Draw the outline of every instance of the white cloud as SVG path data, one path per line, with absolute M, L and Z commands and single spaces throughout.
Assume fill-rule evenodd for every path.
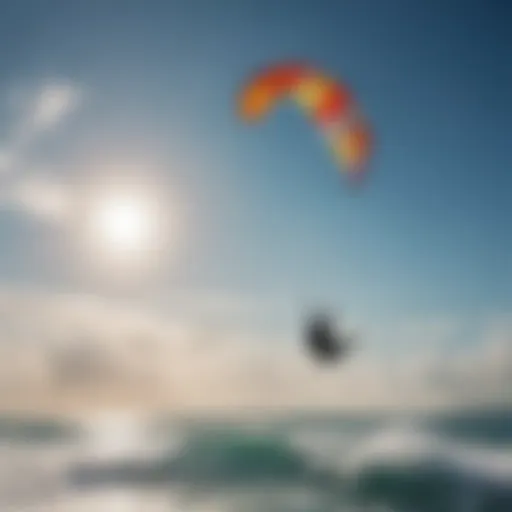
M 14 116 L 7 139 L 0 143 L 0 173 L 4 174 L 22 170 L 26 167 L 33 167 L 35 163 L 30 161 L 28 152 L 33 144 L 37 143 L 42 135 L 62 124 L 68 117 L 79 109 L 84 99 L 84 92 L 82 87 L 68 80 L 52 79 L 28 88 L 21 87 L 10 93 L 6 99 L 14 110 Z
M 63 219 L 70 206 L 70 192 L 64 185 L 56 180 L 44 175 L 33 174 L 21 180 L 14 182 L 4 197 L 4 204 L 11 207 L 20 209 L 41 218 L 56 221 Z
M 444 361 L 440 360 L 429 369 L 431 383 L 444 391 L 448 400 L 455 399 L 462 403 L 473 404 L 493 402 L 512 404 L 512 319 L 498 318 L 489 324 L 484 333 L 484 344 L 474 346 L 463 353 Z
M 5 176 L 0 190 L 0 207 L 22 212 L 46 220 L 61 221 L 71 199 L 68 189 L 47 173 L 38 171 L 40 164 L 31 157 L 30 152 L 33 145 L 38 142 L 43 134 L 59 126 L 82 105 L 84 95 L 83 88 L 68 80 L 52 79 L 28 88 L 19 87 L 10 93 L 6 99 L 14 111 L 14 118 L 6 141 L 0 144 L 0 174 Z
M 56 80 L 46 83 L 36 92 L 32 100 L 28 102 L 28 106 L 23 124 L 30 134 L 37 134 L 43 131 L 53 128 L 61 122 L 78 108 L 83 98 L 83 93 L 79 87 L 71 82 L 61 81 Z
M 32 172 L 16 177 L 3 185 L 0 195 L 0 212 L 10 211 L 28 215 L 40 221 L 58 225 L 63 225 L 68 219 L 73 210 L 74 200 L 73 189 L 67 184 L 50 173 L 43 171 Z
M 398 359 L 371 352 L 371 344 L 365 344 L 354 358 L 337 367 L 323 368 L 309 361 L 297 339 L 259 334 L 228 320 L 223 326 L 205 331 L 198 325 L 189 323 L 171 310 L 162 315 L 139 307 L 96 297 L 6 289 L 0 296 L 0 352 L 0 409 L 17 407 L 35 410 L 112 406 L 184 408 L 219 407 L 272 407 L 401 408 L 500 403 L 511 403 L 512 375 L 512 323 L 497 328 L 492 324 L 479 345 L 472 350 L 450 355 L 441 352 L 428 358 L 412 350 Z

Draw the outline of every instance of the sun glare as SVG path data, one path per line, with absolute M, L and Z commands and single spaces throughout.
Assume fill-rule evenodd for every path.
M 178 201 L 168 183 L 157 171 L 120 167 L 120 169 L 101 166 L 96 172 L 87 174 L 87 180 L 83 184 L 80 206 L 77 210 L 77 219 L 78 233 L 81 240 L 78 257 L 82 263 L 80 267 L 84 272 L 87 266 L 94 272 L 89 277 L 96 276 L 104 284 L 115 282 L 124 285 L 152 282 L 152 279 L 164 272 L 175 253 L 178 231 Z
M 149 206 L 138 197 L 122 196 L 109 198 L 103 201 L 98 207 L 95 220 L 96 225 L 103 242 L 110 249 L 116 251 L 131 251 L 143 250 L 152 233 L 157 219 L 152 218 Z
M 135 277 L 134 271 L 154 269 L 158 262 L 158 256 L 165 248 L 164 234 L 168 234 L 168 229 L 163 229 L 164 225 L 168 227 L 169 219 L 163 219 L 170 214 L 160 209 L 156 200 L 142 191 L 124 191 L 120 190 L 105 192 L 98 195 L 90 206 L 88 217 L 88 228 L 90 244 L 90 248 L 95 254 L 95 259 L 105 267 L 111 277 L 120 276 L 130 276 Z

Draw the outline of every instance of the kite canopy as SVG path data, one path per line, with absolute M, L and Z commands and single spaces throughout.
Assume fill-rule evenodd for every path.
M 262 120 L 276 107 L 277 103 L 285 99 L 293 99 L 323 133 L 339 166 L 340 171 L 348 173 L 351 177 L 359 179 L 364 171 L 372 149 L 372 138 L 371 131 L 362 114 L 350 90 L 343 84 L 324 73 L 320 72 L 305 64 L 286 62 L 269 66 L 252 77 L 242 89 L 238 99 L 238 112 L 240 117 L 247 122 L 256 122 Z

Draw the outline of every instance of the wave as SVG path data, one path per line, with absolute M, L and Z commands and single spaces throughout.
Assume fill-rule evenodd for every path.
M 235 429 L 195 433 L 186 439 L 178 453 L 150 460 L 129 460 L 109 465 L 84 465 L 74 468 L 70 474 L 73 485 L 84 486 L 107 485 L 168 485 L 175 483 L 192 485 L 196 488 L 233 488 L 239 486 L 277 486 L 292 485 L 304 488 L 315 488 L 340 503 L 350 499 L 354 506 L 383 505 L 390 510 L 422 512 L 510 512 L 512 508 L 512 451 L 459 444 L 448 438 L 421 431 L 417 428 L 393 428 L 351 443 L 341 436 L 329 438 L 330 447 L 325 444 L 325 435 L 312 432 L 309 440 L 302 439 L 294 443 L 286 434 L 255 433 Z M 312 450 L 315 438 L 322 449 Z
M 50 439 L 61 437 L 60 448 L 52 442 L 47 446 L 9 442 L 3 445 L 4 459 L 10 462 L 4 469 L 17 470 L 10 480 L 0 474 L 0 509 L 7 503 L 25 499 L 44 500 L 65 490 L 73 493 L 89 490 L 124 488 L 132 491 L 142 486 L 152 493 L 155 488 L 166 491 L 184 487 L 196 492 L 222 494 L 228 497 L 241 490 L 252 493 L 263 490 L 266 510 L 303 510 L 275 504 L 274 491 L 290 497 L 323 495 L 328 505 L 307 510 L 322 510 L 412 512 L 512 512 L 512 444 L 506 444 L 510 439 L 505 433 L 501 445 L 492 437 L 491 443 L 483 444 L 481 421 L 478 417 L 478 427 L 462 424 L 463 435 L 457 437 L 457 428 L 433 428 L 434 422 L 416 421 L 400 426 L 393 422 L 371 421 L 356 424 L 342 420 L 319 424 L 299 423 L 284 425 L 206 425 L 169 431 L 163 440 L 149 430 L 139 435 L 138 430 L 114 424 L 100 434 L 87 431 L 87 438 L 69 443 L 59 429 L 50 436 L 39 424 L 25 426 L 23 438 Z M 495 418 L 485 424 L 504 432 L 504 426 Z M 4 433 L 10 433 L 16 424 L 4 421 Z M 221 509 L 237 512 L 247 509 L 238 505 L 234 508 Z M 251 500 L 259 506 L 264 502 L 262 497 Z M 465 435 L 472 429 L 479 432 L 477 436 Z M 39 467 L 42 471 L 39 479 L 36 474 Z
M 449 438 L 422 432 L 414 428 L 400 428 L 380 433 L 357 448 L 351 455 L 344 469 L 352 481 L 354 494 L 364 501 L 386 503 L 400 510 L 448 512 L 507 512 L 512 510 L 512 450 L 507 447 L 499 449 L 458 443 Z
M 164 482 L 173 482 L 199 484 L 233 485 L 237 483 L 252 483 L 265 481 L 292 482 L 300 482 L 309 472 L 308 460 L 301 454 L 295 451 L 283 440 L 271 437 L 250 435 L 244 433 L 230 432 L 224 433 L 196 435 L 186 440 L 178 452 L 149 460 L 134 459 L 121 461 L 115 464 L 95 464 L 83 465 L 74 469 L 71 474 L 73 481 L 80 485 L 86 485 L 103 483 L 128 482 L 132 484 L 158 484 Z

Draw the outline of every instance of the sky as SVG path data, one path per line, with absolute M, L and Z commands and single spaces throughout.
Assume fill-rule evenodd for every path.
M 56 372 L 47 348 L 57 340 L 65 347 L 85 334 L 113 357 L 117 365 L 132 348 L 111 340 L 160 333 L 164 350 L 185 350 L 169 359 L 192 362 L 191 345 L 231 344 L 220 364 L 207 350 L 204 362 L 220 382 L 216 404 L 271 400 L 260 375 L 246 395 L 228 398 L 240 379 L 249 379 L 245 370 L 254 350 L 265 352 L 264 374 L 274 368 L 285 403 L 340 405 L 339 386 L 372 388 L 360 401 L 365 407 L 398 402 L 397 389 L 405 387 L 398 372 L 418 393 L 402 398 L 408 404 L 421 400 L 468 399 L 467 382 L 486 372 L 482 395 L 498 401 L 512 374 L 506 363 L 512 332 L 512 238 L 509 227 L 512 216 L 510 157 L 507 151 L 510 75 L 505 59 L 511 43 L 506 29 L 511 10 L 503 1 L 297 1 L 246 0 L 39 2 L 4 2 L 0 24 L 1 61 L 0 97 L 0 165 L 3 193 L 0 197 L 0 286 L 2 296 L 3 348 L 28 368 L 41 352 L 41 367 Z M 377 144 L 366 188 L 355 195 L 343 181 L 313 127 L 292 104 L 282 104 L 262 125 L 246 126 L 236 117 L 236 94 L 249 75 L 264 65 L 292 58 L 306 59 L 351 85 L 376 134 Z M 62 208 L 85 189 L 96 190 L 114 168 L 119 183 L 128 169 L 148 188 L 169 217 L 161 226 L 166 243 L 149 275 L 130 286 L 119 284 L 97 268 L 99 247 L 85 249 L 77 219 L 63 221 Z M 300 319 L 306 310 L 318 307 L 329 307 L 361 335 L 362 347 L 354 368 L 326 375 L 305 363 L 300 348 Z M 209 394 L 193 386 L 206 372 L 199 366 L 179 386 L 166 382 L 161 389 L 172 389 L 170 403 L 209 402 Z M 12 398 L 15 384 L 31 389 L 34 370 L 16 371 L 18 384 L 5 377 L 0 403 L 10 407 L 25 400 Z M 26 402 L 33 408 L 57 401 L 57 390 Z M 142 385 L 123 382 L 117 394 L 133 398 Z M 447 388 L 425 391 L 438 371 L 444 374 Z M 307 373 L 310 387 L 297 389 Z M 180 331 L 195 338 L 188 346 Z

